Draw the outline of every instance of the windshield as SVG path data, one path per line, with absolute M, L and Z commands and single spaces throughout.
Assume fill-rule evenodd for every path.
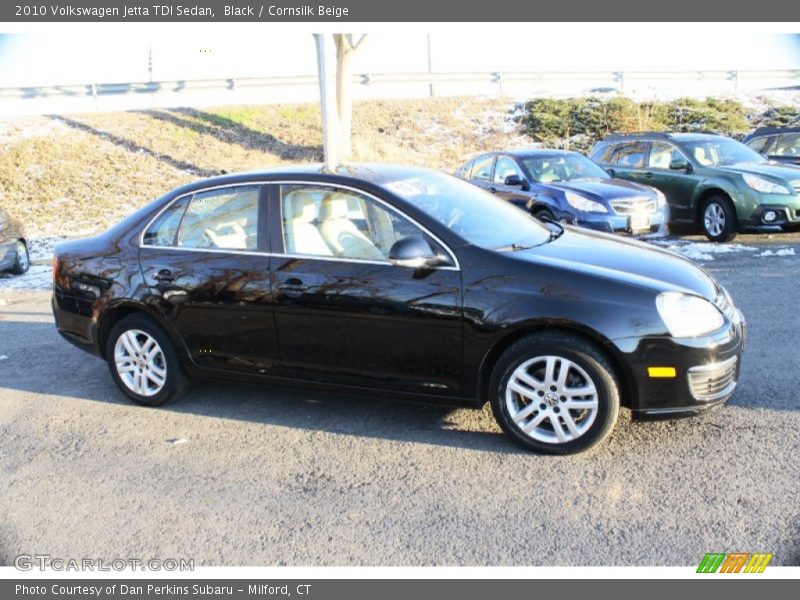
M 534 181 L 538 183 L 548 183 L 569 181 L 583 179 L 606 179 L 610 178 L 607 172 L 589 159 L 581 155 L 573 154 L 557 155 L 522 158 L 522 161 Z
M 767 161 L 764 157 L 743 144 L 732 139 L 724 138 L 711 138 L 706 140 L 686 141 L 680 144 L 701 166 L 726 166 L 744 163 L 763 163 Z
M 398 195 L 439 222 L 472 244 L 489 249 L 514 249 L 539 245 L 549 241 L 551 233 L 542 223 L 513 205 L 469 183 L 448 175 L 437 173 L 425 173 L 415 177 L 383 184 L 386 189 Z

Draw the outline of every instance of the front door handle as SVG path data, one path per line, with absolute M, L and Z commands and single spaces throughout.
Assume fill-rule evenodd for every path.
M 643 175 L 644 178 L 648 179 L 652 179 L 653 177 L 653 173 L 651 172 L 644 172 Z
M 489 188 L 491 193 L 497 193 L 497 191 L 498 191 L 496 187 L 491 187 Z
M 154 279 L 160 283 L 169 283 L 174 282 L 175 278 L 170 270 L 166 269 L 161 269 L 154 275 Z
M 304 284 L 300 279 L 294 278 L 290 278 L 285 281 L 277 286 L 278 289 L 288 295 L 299 294 L 307 290 L 308 286 Z

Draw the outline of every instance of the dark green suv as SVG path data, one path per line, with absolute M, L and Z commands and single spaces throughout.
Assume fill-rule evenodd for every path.
M 703 133 L 639 133 L 610 135 L 595 145 L 589 155 L 613 176 L 652 186 L 663 192 L 671 208 L 671 221 L 697 222 L 709 239 L 716 242 L 725 242 L 735 237 L 740 228 L 778 224 L 786 230 L 800 230 L 800 167 L 780 164 L 769 161 L 743 144 L 725 136 Z

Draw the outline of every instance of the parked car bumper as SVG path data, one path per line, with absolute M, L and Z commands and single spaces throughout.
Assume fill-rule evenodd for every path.
M 660 209 L 647 215 L 648 225 L 644 228 L 633 228 L 636 224 L 631 215 L 602 213 L 579 213 L 575 220 L 577 225 L 610 233 L 654 233 L 666 228 L 669 218 L 669 207 L 665 206 Z
M 638 391 L 638 398 L 631 415 L 637 420 L 667 419 L 691 416 L 726 402 L 733 394 L 738 383 L 742 356 L 746 341 L 746 322 L 741 312 L 736 309 L 734 318 L 721 330 L 700 338 L 682 339 L 668 337 L 616 340 L 617 345 L 623 350 L 635 386 Z

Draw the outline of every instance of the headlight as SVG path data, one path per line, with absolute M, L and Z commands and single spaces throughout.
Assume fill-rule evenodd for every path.
M 607 213 L 608 211 L 605 206 L 597 202 L 591 200 L 579 194 L 568 191 L 565 192 L 565 197 L 569 205 L 580 211 L 589 212 Z
M 663 208 L 666 204 L 666 198 L 665 196 L 660 190 L 653 188 L 656 193 L 656 199 L 657 209 L 659 209 Z
M 754 190 L 763 193 L 786 194 L 790 194 L 791 192 L 787 187 L 773 182 L 762 177 L 750 174 L 744 174 L 743 178 L 747 185 Z
M 715 305 L 701 297 L 677 292 L 663 292 L 656 298 L 656 305 L 659 313 L 672 336 L 677 338 L 696 337 L 716 330 L 723 326 L 725 322 L 723 315 Z

